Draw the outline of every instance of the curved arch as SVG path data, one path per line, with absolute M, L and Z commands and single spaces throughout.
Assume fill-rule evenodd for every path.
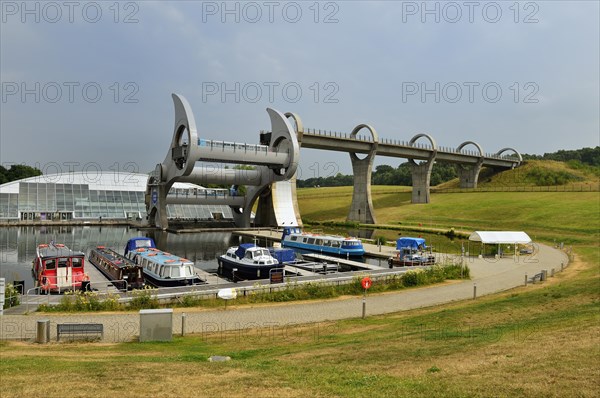
M 464 147 L 468 145 L 472 145 L 476 147 L 478 150 L 481 157 L 485 156 L 484 155 L 484 152 L 481 146 L 477 143 L 473 141 L 465 141 L 456 148 L 458 152 L 462 152 L 461 151 Z
M 289 119 L 290 118 L 294 120 L 296 128 L 296 132 L 298 133 L 302 133 L 304 132 L 303 123 L 299 115 L 295 113 L 291 112 L 285 112 L 284 116 Z
M 282 175 L 285 179 L 291 178 L 296 172 L 299 161 L 299 146 L 298 139 L 290 122 L 286 116 L 280 112 L 271 108 L 266 108 L 271 121 L 271 148 L 280 150 L 287 151 L 289 155 L 289 162 L 286 166 L 285 171 Z
M 507 151 L 511 151 L 516 155 L 517 155 L 519 165 L 523 160 L 523 159 L 520 153 L 515 149 L 510 147 L 507 147 L 500 150 L 495 154 L 498 156 Z
M 295 129 L 298 141 L 301 142 L 302 140 L 303 134 L 304 132 L 303 123 L 299 115 L 295 113 L 291 112 L 287 112 L 283 115 L 288 119 L 290 119 L 290 118 L 294 121 Z
M 169 151 L 163 163 L 166 169 L 168 175 L 164 176 L 168 181 L 174 177 L 188 175 L 192 172 L 195 164 L 195 160 L 198 156 L 197 144 L 198 138 L 196 124 L 193 112 L 188 102 L 183 96 L 173 93 L 172 97 L 175 113 L 175 120 L 173 137 Z M 183 134 L 187 129 L 187 150 L 181 152 L 183 156 L 178 165 L 173 158 L 173 150 L 176 148 L 182 148 L 181 141 Z M 166 165 L 173 165 L 176 167 L 169 167 Z
M 412 146 L 418 139 L 423 137 L 428 139 L 432 145 L 433 150 L 436 151 L 437 151 L 437 144 L 434 138 L 432 137 L 428 134 L 424 133 L 421 133 L 416 135 L 409 141 L 409 145 Z
M 375 129 L 371 125 L 367 124 L 359 124 L 351 131 L 350 138 L 355 138 L 359 131 L 365 128 L 369 131 L 373 139 L 373 144 L 371 149 L 365 158 L 361 159 L 355 154 L 357 153 L 349 152 L 352 159 L 359 160 L 363 160 L 368 159 L 375 156 L 376 151 L 378 147 L 379 139 L 378 135 Z
M 368 129 L 371 134 L 373 138 L 373 143 L 378 143 L 379 140 L 378 135 L 376 131 L 371 125 L 367 124 L 358 124 L 352 131 L 350 135 L 352 137 L 356 137 L 357 134 L 360 130 L 364 128 Z
M 418 133 L 420 134 L 416 134 L 409 142 L 409 146 L 413 146 L 416 141 L 420 138 L 425 138 L 429 140 L 432 145 L 432 152 L 428 160 L 423 164 L 432 164 L 437 154 L 437 144 L 434 138 L 428 134 L 424 133 Z M 414 165 L 415 166 L 419 166 L 419 165 L 414 159 L 410 158 L 408 160 L 410 164 Z

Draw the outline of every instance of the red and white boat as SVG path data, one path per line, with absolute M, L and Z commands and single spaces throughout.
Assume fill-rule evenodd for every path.
M 36 251 L 36 257 L 33 261 L 33 266 L 32 270 L 35 286 L 39 288 L 40 294 L 46 294 L 52 292 L 57 292 L 80 289 L 83 280 L 90 280 L 84 272 L 85 256 L 83 252 L 75 251 L 71 250 L 63 244 L 39 244 Z

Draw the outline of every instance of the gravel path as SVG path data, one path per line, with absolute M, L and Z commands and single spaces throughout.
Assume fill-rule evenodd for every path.
M 352 298 L 315 302 L 289 303 L 278 305 L 244 306 L 237 308 L 222 308 L 209 310 L 187 309 L 176 309 L 173 315 L 173 333 L 181 334 L 182 314 L 186 314 L 185 333 L 219 333 L 226 337 L 234 336 L 239 338 L 258 333 L 270 338 L 278 336 L 293 338 L 294 334 L 302 332 L 302 324 L 361 317 L 362 313 L 362 296 Z M 377 315 L 436 305 L 453 301 L 473 298 L 474 284 L 476 285 L 477 296 L 487 295 L 523 285 L 526 274 L 530 277 L 544 269 L 549 273 L 553 267 L 557 273 L 561 270 L 561 264 L 567 265 L 568 257 L 564 252 L 545 245 L 538 245 L 539 252 L 532 256 L 498 259 L 468 259 L 472 280 L 457 282 L 370 296 L 367 299 L 367 315 Z M 51 341 L 56 341 L 56 324 L 73 322 L 78 323 L 104 323 L 104 342 L 118 342 L 135 340 L 139 334 L 139 313 L 129 313 L 57 315 L 36 313 L 29 315 L 0 315 L 0 339 L 10 339 L 31 340 L 36 338 L 36 320 L 47 319 L 51 321 Z M 256 328 L 265 328 L 260 331 Z

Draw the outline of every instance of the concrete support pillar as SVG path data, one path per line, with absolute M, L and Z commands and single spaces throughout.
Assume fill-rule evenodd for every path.
M 155 217 L 155 225 L 159 228 L 163 229 L 167 229 L 169 225 L 168 224 L 168 218 L 166 206 L 166 199 L 168 191 L 164 185 L 157 186 L 158 196 L 158 202 L 156 206 L 157 211 Z
M 161 181 L 162 167 L 159 163 L 155 170 L 154 175 L 149 177 L 145 197 L 145 201 L 148 218 L 148 224 L 150 225 L 164 230 L 168 228 L 168 220 L 166 206 L 166 197 L 171 184 L 167 184 Z
M 430 203 L 430 182 L 431 172 L 434 162 L 431 158 L 430 160 L 421 164 L 416 163 L 413 159 L 409 159 L 409 163 L 411 168 L 412 180 L 412 203 Z
M 471 145 L 475 147 L 479 153 L 479 159 L 476 164 L 471 165 L 463 164 L 457 164 L 456 167 L 457 173 L 459 180 L 459 184 L 460 188 L 468 189 L 472 189 L 477 188 L 478 178 L 479 174 L 481 170 L 484 159 L 484 152 L 481 146 L 477 143 L 473 141 L 465 141 L 457 147 L 457 151 L 461 152 L 464 147 L 468 145 Z M 473 152 L 469 153 L 473 155 Z
M 375 130 L 370 125 L 362 124 L 352 130 L 351 137 L 355 137 L 361 128 L 366 128 L 370 131 L 373 138 L 373 145 L 371 150 L 365 158 L 361 159 L 354 153 L 350 153 L 354 177 L 352 201 L 347 221 L 354 221 L 369 224 L 376 224 L 376 219 L 373 207 L 371 193 L 371 179 L 373 162 L 377 151 L 378 143 L 378 136 Z
M 456 169 L 459 180 L 459 184 L 460 188 L 468 189 L 472 189 L 477 188 L 478 178 L 480 172 L 482 167 L 483 159 L 482 157 L 475 165 L 469 165 L 457 164 Z
M 411 202 L 415 204 L 420 203 L 430 203 L 430 181 L 432 168 L 437 154 L 437 145 L 434 139 L 430 135 L 421 133 L 416 135 L 409 141 L 409 145 L 412 147 L 419 138 L 425 138 L 429 140 L 432 146 L 431 149 L 431 153 L 426 162 L 418 163 L 413 159 L 409 159 L 409 163 L 411 168 L 412 182 L 412 198 Z

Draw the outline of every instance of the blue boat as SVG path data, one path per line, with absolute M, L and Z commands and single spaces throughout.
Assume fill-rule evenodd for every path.
M 157 287 L 167 287 L 192 285 L 204 283 L 194 271 L 194 263 L 189 260 L 167 252 L 162 251 L 156 248 L 154 242 L 151 238 L 139 237 L 129 239 L 125 248 L 125 256 L 143 268 L 144 277 L 148 282 Z
M 278 260 L 270 254 L 269 250 L 250 243 L 246 243 L 235 246 L 229 248 L 226 253 L 218 258 L 219 270 L 219 274 L 227 274 L 231 275 L 234 282 L 238 280 L 244 280 L 265 279 L 269 278 L 271 269 L 282 268 L 282 266 Z
M 397 249 L 396 254 L 388 259 L 388 263 L 391 269 L 394 266 L 422 266 L 435 264 L 435 256 L 431 253 L 431 248 L 426 245 L 425 239 L 421 238 L 404 237 L 397 240 Z
M 289 247 L 322 253 L 326 253 L 341 256 L 360 256 L 364 255 L 365 251 L 361 241 L 357 238 L 337 236 L 338 235 L 326 235 L 303 233 L 299 227 L 285 227 L 282 237 L 281 243 L 283 247 Z

